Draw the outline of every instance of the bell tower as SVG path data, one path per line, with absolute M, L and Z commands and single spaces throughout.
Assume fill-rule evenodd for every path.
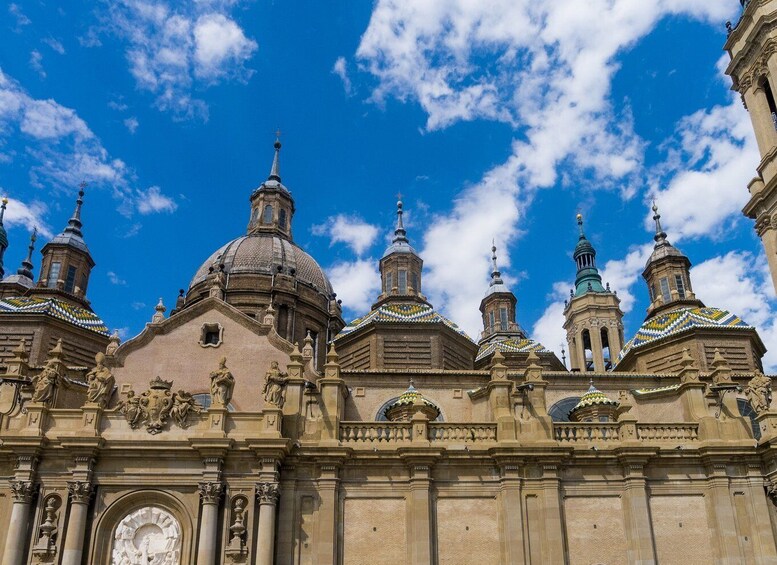
M 620 301 L 616 294 L 610 290 L 609 284 L 604 288 L 595 260 L 596 251 L 584 234 L 582 214 L 577 214 L 579 237 L 573 256 L 577 267 L 575 289 L 571 291 L 569 300 L 565 302 L 564 314 L 565 318 L 564 327 L 566 331 L 570 354 L 571 370 L 583 372 L 588 371 L 604 372 L 612 368 L 623 345 L 623 335 L 622 312 L 619 306 Z
M 757 176 L 748 183 L 750 198 L 743 210 L 744 214 L 755 221 L 755 229 L 763 244 L 774 284 L 777 291 L 777 105 L 775 98 L 777 87 L 777 2 L 765 0 L 740 0 L 744 10 L 736 26 L 727 25 L 729 34 L 724 47 L 732 58 L 725 72 L 733 80 L 733 89 L 740 93 L 743 102 L 751 118 L 761 158 L 756 170 Z

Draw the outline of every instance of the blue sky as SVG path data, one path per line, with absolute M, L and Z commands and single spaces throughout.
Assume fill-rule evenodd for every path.
M 657 198 L 670 239 L 692 259 L 695 292 L 708 305 L 730 309 L 758 327 L 767 346 L 777 345 L 777 302 L 751 221 L 740 215 L 758 158 L 748 116 L 724 75 L 725 20 L 738 18 L 738 1 L 667 0 L 644 3 L 622 0 L 536 2 L 512 0 L 481 6 L 463 0 L 431 3 L 397 0 L 372 3 L 108 0 L 64 3 L 6 2 L 0 13 L 0 191 L 11 198 L 6 221 L 11 242 L 5 261 L 7 273 L 19 267 L 33 225 L 49 235 L 65 227 L 80 180 L 89 182 L 84 210 L 85 236 L 96 262 L 88 293 L 96 312 L 127 338 L 141 331 L 160 295 L 168 306 L 211 252 L 246 230 L 249 194 L 269 173 L 275 129 L 282 130 L 281 176 L 295 197 L 294 239 L 326 268 L 350 318 L 365 313 L 378 291 L 377 263 L 394 220 L 396 193 L 403 193 L 410 237 L 425 261 L 424 290 L 434 305 L 476 337 L 480 323 L 477 307 L 488 282 L 491 239 L 499 246 L 499 262 L 519 300 L 518 319 L 529 334 L 558 352 L 563 339 L 561 308 L 574 276 L 575 213 L 582 212 L 604 276 L 623 300 L 627 336 L 634 333 L 644 318 L 648 295 L 640 276 L 652 236 L 649 203 Z M 777 347 L 767 355 L 767 367 L 777 368 Z

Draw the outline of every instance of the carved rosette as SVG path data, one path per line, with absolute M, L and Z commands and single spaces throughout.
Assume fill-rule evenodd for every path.
M 219 482 L 201 482 L 198 489 L 203 504 L 216 504 L 218 503 L 223 492 L 223 484 Z
M 276 505 L 280 495 L 278 485 L 275 483 L 264 482 L 266 483 L 256 483 L 256 497 L 260 504 L 267 504 Z
M 25 504 L 29 504 L 31 502 L 36 490 L 36 485 L 30 481 L 20 481 L 12 480 L 10 483 L 10 489 L 11 489 L 14 502 L 17 502 Z
M 94 491 L 94 485 L 88 482 L 80 481 L 70 481 L 67 485 L 68 490 L 71 503 L 78 504 L 88 504 Z

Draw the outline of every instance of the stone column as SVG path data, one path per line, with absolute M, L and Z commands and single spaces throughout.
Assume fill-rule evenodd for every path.
M 279 491 L 277 483 L 265 482 L 256 484 L 256 494 L 259 505 L 259 518 L 257 542 L 257 556 L 256 565 L 273 565 L 274 561 L 275 519 L 276 508 L 279 498 Z
M 430 495 L 431 477 L 431 468 L 429 464 L 423 463 L 412 463 L 410 469 L 411 474 L 409 500 L 411 520 L 410 524 L 411 538 L 411 565 L 427 565 L 432 563 L 432 548 L 431 505 Z
M 623 503 L 625 518 L 627 545 L 627 562 L 637 565 L 646 565 L 656 563 L 656 558 L 653 546 L 652 529 L 649 512 L 643 463 L 625 461 L 623 465 L 624 469 L 624 482 Z
M 338 495 L 339 479 L 338 475 L 339 463 L 321 463 L 320 468 L 320 475 L 317 481 L 320 500 L 320 505 L 318 509 L 318 526 L 317 537 L 314 541 L 315 553 L 315 562 L 320 565 L 332 565 L 337 563 L 338 547 L 337 543 L 338 505 Z
M 750 115 L 760 153 L 762 157 L 768 153 L 777 143 L 777 135 L 765 92 L 760 88 L 755 85 L 751 85 L 744 93 L 744 99 Z
M 500 498 L 501 512 L 504 522 L 504 538 L 505 542 L 503 562 L 513 565 L 523 565 L 525 561 L 524 553 L 523 508 L 521 497 L 521 465 L 517 463 L 506 463 L 501 465 L 501 494 Z
M 10 485 L 13 498 L 13 503 L 9 525 L 6 537 L 6 542 L 2 560 L 2 565 L 22 565 L 25 561 L 25 548 L 27 540 L 27 534 L 29 523 L 31 502 L 36 489 L 35 485 L 30 481 L 23 481 L 11 480 Z
M 93 491 L 93 486 L 90 482 L 70 481 L 68 485 L 70 504 L 70 515 L 66 530 L 66 535 L 64 544 L 62 565 L 78 565 L 82 563 L 88 508 Z
M 605 372 L 603 353 L 603 347 L 601 337 L 601 327 L 597 325 L 589 328 L 589 333 L 591 341 L 592 355 L 594 366 L 594 371 L 600 373 Z
M 732 565 L 743 562 L 743 558 L 736 529 L 736 519 L 730 491 L 726 465 L 721 462 L 707 463 L 708 483 L 711 501 L 708 506 L 709 520 L 714 532 L 713 538 L 717 555 L 717 563 L 728 565 Z
M 216 557 L 218 514 L 218 507 L 223 489 L 222 483 L 218 482 L 203 482 L 199 484 L 199 492 L 202 503 L 202 512 L 199 533 L 199 539 L 197 555 L 197 561 L 198 565 L 214 565 L 216 561 Z
M 564 542 L 564 525 L 561 518 L 560 487 L 559 470 L 558 464 L 547 463 L 542 465 L 543 475 L 541 480 L 543 515 L 543 540 L 542 548 L 543 562 L 549 564 L 565 563 Z

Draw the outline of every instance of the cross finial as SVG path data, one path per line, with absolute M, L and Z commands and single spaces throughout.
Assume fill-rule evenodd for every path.
M 79 184 L 79 188 L 83 190 L 84 189 L 88 186 L 88 183 L 85 181 L 83 181 Z
M 402 199 L 402 195 L 403 196 L 401 192 L 397 192 L 396 196 L 399 201 L 403 200 Z
M 281 130 L 279 129 L 277 129 L 275 133 L 276 134 L 276 138 L 279 139 L 281 135 Z

